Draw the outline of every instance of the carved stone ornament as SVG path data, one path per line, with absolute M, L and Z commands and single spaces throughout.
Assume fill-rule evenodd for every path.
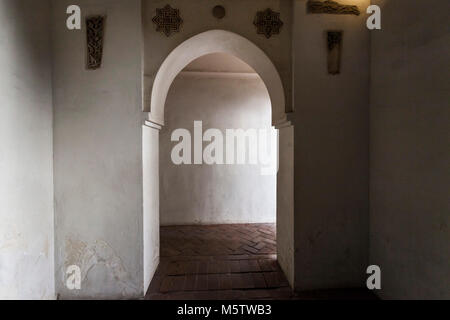
M 105 20 L 105 16 L 94 16 L 86 18 L 87 36 L 87 69 L 94 70 L 100 68 L 102 63 L 103 47 L 104 34 Z
M 257 33 L 265 35 L 266 38 L 270 38 L 272 35 L 279 34 L 280 30 L 284 23 L 280 19 L 280 13 L 275 12 L 268 8 L 267 10 L 257 12 L 254 22 L 254 24 L 257 28 Z
M 169 5 L 167 5 L 163 8 L 156 9 L 156 16 L 152 20 L 156 25 L 156 31 L 164 33 L 168 38 L 173 32 L 180 32 L 180 27 L 184 20 L 181 19 L 179 10 L 173 8 Z
M 324 1 L 314 0 L 309 0 L 307 4 L 308 8 L 308 13 L 319 14 L 347 14 L 360 15 L 360 11 L 357 6 L 353 5 L 342 5 L 335 1 L 328 0 Z
M 328 73 L 334 75 L 340 74 L 341 55 L 342 43 L 342 31 L 327 31 L 328 53 Z

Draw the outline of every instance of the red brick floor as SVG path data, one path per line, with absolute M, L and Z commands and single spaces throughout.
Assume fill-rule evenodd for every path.
M 146 295 L 145 299 L 156 300 L 166 299 L 173 300 L 211 300 L 218 299 L 222 300 L 249 299 L 308 299 L 347 298 L 355 299 L 372 297 L 358 291 L 323 291 L 299 295 L 294 295 L 291 290 L 285 277 L 276 260 L 276 237 L 274 224 L 242 224 L 238 225 L 190 226 L 161 227 L 161 261 Z

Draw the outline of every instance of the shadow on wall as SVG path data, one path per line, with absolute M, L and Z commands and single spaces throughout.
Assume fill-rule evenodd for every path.
M 52 169 L 52 106 L 50 34 L 49 25 L 50 8 L 49 1 L 17 0 L 1 0 L 0 5 L 0 110 L 0 204 L 0 298 L 9 299 L 51 299 L 55 297 L 54 278 L 53 174 Z

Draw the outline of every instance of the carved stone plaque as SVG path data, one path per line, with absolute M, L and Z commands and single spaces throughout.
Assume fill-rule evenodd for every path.
M 342 42 L 342 31 L 327 31 L 328 53 L 328 74 L 336 75 L 340 73 L 341 56 Z
M 156 9 L 156 16 L 152 20 L 156 25 L 156 31 L 164 33 L 168 38 L 173 32 L 180 32 L 180 27 L 183 22 L 180 16 L 179 10 L 173 8 L 169 5 L 167 5 L 163 8 Z
M 267 10 L 257 12 L 254 22 L 254 24 L 257 28 L 257 33 L 265 35 L 266 38 L 270 38 L 272 35 L 279 34 L 280 30 L 284 23 L 280 19 L 280 13 L 275 12 L 268 8 Z
M 328 0 L 324 1 L 314 0 L 309 0 L 307 4 L 308 8 L 308 13 L 321 14 L 347 14 L 360 15 L 360 11 L 357 6 L 353 5 L 342 5 L 335 1 Z
M 86 18 L 87 36 L 87 69 L 94 70 L 100 68 L 102 63 L 103 47 L 104 34 L 105 18 L 104 16 L 94 16 Z

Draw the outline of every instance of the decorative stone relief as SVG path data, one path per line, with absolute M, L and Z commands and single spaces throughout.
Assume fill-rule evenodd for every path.
M 169 5 L 167 5 L 163 8 L 156 8 L 156 16 L 152 20 L 156 25 L 156 31 L 164 33 L 168 38 L 173 32 L 180 32 L 180 27 L 184 20 L 181 19 L 179 10 L 173 8 Z
M 104 34 L 105 16 L 93 16 L 86 19 L 87 35 L 87 69 L 94 70 L 100 68 L 102 63 L 103 47 Z
M 280 19 L 280 13 L 275 12 L 268 8 L 267 10 L 257 12 L 254 22 L 254 24 L 257 28 L 257 33 L 265 35 L 266 38 L 270 38 L 272 35 L 279 34 L 280 30 L 284 23 Z
M 314 0 L 309 0 L 307 4 L 308 9 L 308 13 L 319 14 L 347 14 L 360 15 L 360 11 L 357 6 L 353 5 L 342 5 L 335 1 L 328 0 L 324 1 Z
M 342 31 L 327 31 L 328 53 L 328 74 L 336 75 L 340 73 L 341 56 L 342 40 Z

